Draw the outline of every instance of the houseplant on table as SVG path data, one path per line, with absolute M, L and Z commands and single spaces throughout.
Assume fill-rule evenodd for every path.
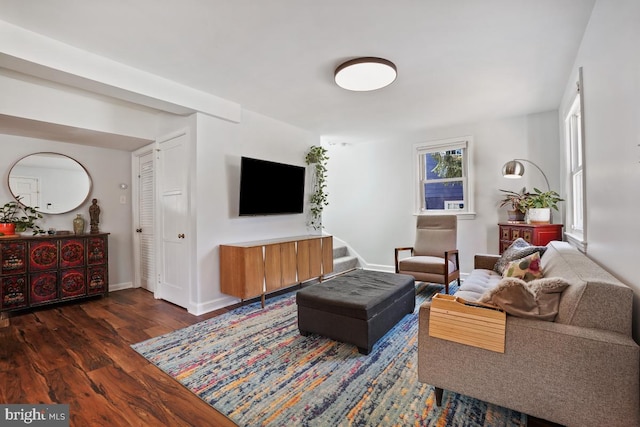
M 556 191 L 551 190 L 544 192 L 534 187 L 534 192 L 529 194 L 529 196 L 526 200 L 526 204 L 528 213 L 528 218 L 530 223 L 551 223 L 551 209 L 558 210 L 557 202 L 565 201 L 563 200 Z
M 501 189 L 499 191 L 503 192 L 504 197 L 500 202 L 500 207 L 508 206 L 512 209 L 508 209 L 508 220 L 511 221 L 524 222 L 527 209 L 527 200 L 530 195 L 524 186 L 519 192 Z
M 36 209 L 38 207 L 32 207 L 24 205 L 20 202 L 21 197 L 17 197 L 15 201 L 5 203 L 0 209 L 0 232 L 3 235 L 12 235 L 16 233 L 24 232 L 30 229 L 33 230 L 33 235 L 41 234 L 45 232 L 35 222 L 43 217 Z

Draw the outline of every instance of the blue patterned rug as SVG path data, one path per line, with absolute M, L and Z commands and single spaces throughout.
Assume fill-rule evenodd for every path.
M 241 307 L 225 314 L 174 332 L 133 345 L 136 351 L 240 426 L 492 426 L 526 426 L 526 415 L 461 395 L 445 392 L 441 409 L 435 405 L 433 387 L 417 381 L 417 337 L 419 305 L 441 290 L 441 286 L 419 284 L 415 314 L 406 316 L 376 344 L 368 356 L 360 355 L 354 345 L 340 343 L 314 335 L 303 337 L 298 332 L 295 292 L 269 299 L 264 310 L 256 303 Z

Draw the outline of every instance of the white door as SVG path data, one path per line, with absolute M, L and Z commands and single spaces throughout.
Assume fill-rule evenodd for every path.
M 156 291 L 156 297 L 161 298 L 185 308 L 189 308 L 190 294 L 189 243 L 191 237 L 188 233 L 189 226 L 188 203 L 189 151 L 188 135 L 183 132 L 160 141 L 158 146 L 157 181 L 159 187 L 158 192 L 158 234 L 159 238 L 158 247 L 158 287 Z
M 136 151 L 132 154 L 133 172 L 132 182 L 134 186 L 133 190 L 134 226 L 134 287 L 141 287 L 155 293 L 156 272 L 155 263 L 155 190 L 155 143 Z
M 40 191 L 39 193 L 40 185 L 38 177 L 15 177 L 13 176 L 9 178 L 9 185 L 15 196 L 19 196 L 21 199 L 21 203 L 28 206 L 38 207 L 40 211 L 46 212 L 46 207 L 40 206 Z

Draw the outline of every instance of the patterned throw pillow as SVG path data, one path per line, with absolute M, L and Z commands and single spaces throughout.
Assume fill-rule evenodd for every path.
M 532 280 L 543 278 L 543 272 L 540 263 L 540 254 L 537 252 L 534 253 L 521 259 L 510 262 L 504 270 L 503 277 L 509 277 L 518 278 L 528 282 Z
M 546 250 L 546 246 L 533 246 L 521 238 L 518 238 L 504 251 L 500 258 L 496 263 L 493 270 L 501 275 L 503 275 L 505 269 L 509 262 L 523 258 L 537 251 L 542 256 Z

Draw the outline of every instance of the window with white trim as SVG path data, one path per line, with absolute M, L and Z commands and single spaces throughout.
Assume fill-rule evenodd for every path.
M 584 219 L 585 211 L 585 197 L 584 150 L 584 139 L 583 130 L 584 128 L 582 110 L 581 77 L 581 69 L 580 72 L 580 79 L 578 83 L 578 90 L 574 99 L 565 117 L 565 134 L 567 183 L 568 187 L 567 219 L 566 220 L 568 224 L 566 228 L 569 239 L 580 246 L 585 250 L 586 236 L 585 223 Z
M 416 213 L 472 213 L 473 209 L 470 186 L 470 155 L 471 137 L 465 137 L 427 142 L 415 145 L 414 150 L 416 157 L 416 180 L 417 184 L 416 195 Z

